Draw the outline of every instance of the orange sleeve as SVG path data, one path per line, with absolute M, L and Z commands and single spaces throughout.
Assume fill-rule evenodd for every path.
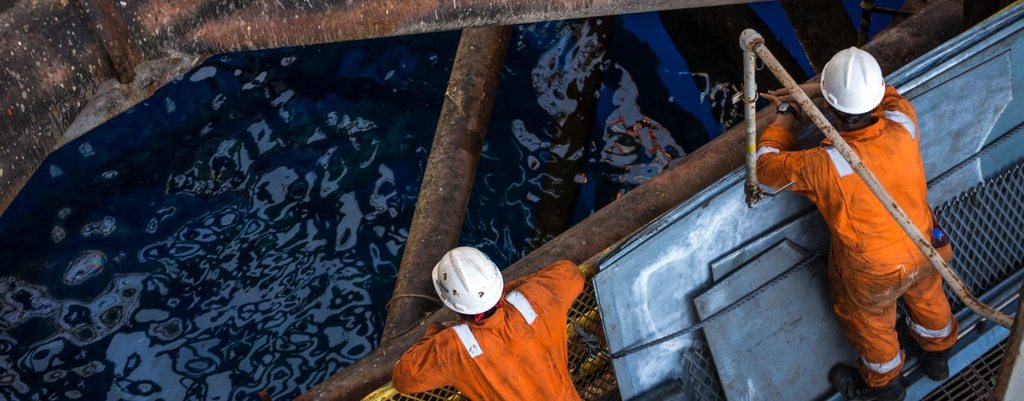
M 397 391 L 404 394 L 413 394 L 427 391 L 452 384 L 445 369 L 447 359 L 444 352 L 443 343 L 444 329 L 431 325 L 427 330 L 425 336 L 405 352 L 393 368 L 392 377 L 392 384 Z
M 756 168 L 759 182 L 777 190 L 794 183 L 786 189 L 807 194 L 810 190 L 810 186 L 803 174 L 803 169 L 806 164 L 806 156 L 809 151 L 797 151 L 798 143 L 795 137 L 787 130 L 776 124 L 772 124 L 765 129 L 758 144 Z
M 575 263 L 563 259 L 535 274 L 531 281 L 535 280 L 551 292 L 555 300 L 557 309 L 563 313 L 567 312 L 575 300 L 582 291 L 586 279 Z

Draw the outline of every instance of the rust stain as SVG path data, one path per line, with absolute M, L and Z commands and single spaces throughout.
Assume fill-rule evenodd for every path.
M 452 13 L 467 15 L 483 15 L 495 5 L 483 0 L 458 2 L 458 9 L 451 9 L 452 2 L 436 1 L 425 1 L 402 3 L 380 3 L 368 1 L 355 2 L 345 6 L 337 6 L 324 10 L 304 11 L 293 13 L 268 8 L 267 4 L 257 3 L 219 19 L 206 22 L 196 28 L 188 37 L 197 44 L 220 50 L 239 50 L 243 48 L 265 48 L 286 45 L 307 44 L 390 36 L 413 31 L 412 27 L 421 24 L 449 20 Z
M 177 0 L 173 2 L 168 2 L 160 0 L 148 1 L 141 6 L 137 15 L 138 20 L 142 25 L 151 29 L 160 30 L 166 29 L 167 26 L 178 22 L 188 17 L 192 17 L 206 1 L 202 0 Z

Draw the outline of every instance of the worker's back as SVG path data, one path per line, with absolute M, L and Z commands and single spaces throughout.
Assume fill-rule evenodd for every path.
M 786 162 L 801 167 L 792 189 L 805 195 L 817 205 L 830 228 L 834 248 L 871 258 L 897 253 L 906 258 L 906 249 L 916 250 L 909 238 L 839 152 L 826 141 L 819 147 L 789 154 Z M 932 217 L 927 202 L 925 175 L 919 149 L 919 135 L 915 112 L 911 104 L 890 86 L 886 90 L 881 107 L 872 114 L 876 121 L 865 128 L 842 132 L 842 136 L 921 231 L 927 236 L 931 231 Z M 792 141 L 791 137 L 778 132 L 778 127 L 770 127 L 765 133 L 765 140 Z M 780 177 L 767 177 L 766 184 L 779 184 L 787 179 Z M 779 148 L 791 148 L 792 144 L 778 143 Z
M 402 393 L 416 393 L 447 385 L 453 386 L 474 400 L 580 400 L 567 369 L 567 334 L 566 315 L 575 297 L 581 292 L 584 279 L 575 264 L 563 260 L 517 283 L 507 285 L 502 306 L 491 316 L 476 322 L 459 321 L 449 323 L 446 328 L 430 327 L 426 336 L 410 349 L 394 367 L 393 384 Z
M 898 204 L 907 212 L 908 216 L 925 235 L 930 235 L 932 219 L 927 202 L 925 174 L 920 154 L 918 129 L 916 114 L 909 102 L 897 93 L 892 87 L 888 87 L 880 109 L 874 113 L 875 123 L 865 128 L 843 133 L 844 138 Z M 910 239 L 889 214 L 883 205 L 833 147 L 825 146 L 825 152 L 829 157 L 827 176 L 819 177 L 820 183 L 835 182 L 819 186 L 817 204 L 831 227 L 833 239 L 849 251 L 861 253 L 878 253 L 894 247 L 914 249 Z

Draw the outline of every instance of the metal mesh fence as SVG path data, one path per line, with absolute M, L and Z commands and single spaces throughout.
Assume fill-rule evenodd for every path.
M 936 209 L 935 218 L 953 241 L 955 255 L 951 265 L 974 294 L 983 294 L 1024 267 L 1024 191 L 1024 164 L 1019 163 L 1013 167 L 960 195 Z M 963 303 L 946 287 L 946 293 L 954 310 L 962 309 Z
M 1004 341 L 997 346 L 973 362 L 948 381 L 925 397 L 922 401 L 981 401 L 991 399 L 992 394 L 1005 351 L 1006 341 Z

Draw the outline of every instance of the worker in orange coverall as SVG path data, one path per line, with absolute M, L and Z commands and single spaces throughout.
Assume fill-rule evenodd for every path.
M 794 98 L 787 89 L 762 94 L 775 104 L 777 113 L 774 122 L 766 128 L 758 145 L 757 162 L 758 177 L 768 187 L 781 188 L 793 183 L 788 188 L 805 196 L 818 207 L 830 229 L 831 239 L 828 273 L 834 308 L 843 333 L 860 356 L 857 367 L 838 365 L 830 370 L 829 378 L 836 390 L 852 400 L 903 400 L 906 392 L 900 373 L 905 359 L 895 330 L 897 315 L 896 300 L 902 295 L 908 310 L 907 323 L 911 334 L 925 351 L 920 359 L 923 370 L 932 380 L 944 380 L 948 375 L 948 351 L 957 340 L 958 326 L 941 286 L 942 278 L 866 185 L 827 139 L 813 149 L 800 150 L 791 128 L 797 113 L 789 103 Z M 932 242 L 947 261 L 952 257 L 952 248 L 947 237 L 936 224 L 927 202 L 925 174 L 919 148 L 920 135 L 914 107 L 891 86 L 886 85 L 876 60 L 868 53 L 856 48 L 849 48 L 836 54 L 823 69 L 821 82 L 801 85 L 810 98 L 824 96 L 829 108 L 836 114 L 840 134 L 902 208 L 921 232 L 931 234 Z
M 581 400 L 569 375 L 567 353 L 567 314 L 574 300 L 582 290 L 585 279 L 575 264 L 567 261 L 558 262 L 530 276 L 505 285 L 499 270 L 484 254 L 475 248 L 460 247 L 449 251 L 435 267 L 432 273 L 435 289 L 444 305 L 460 314 L 460 320 L 428 328 L 425 336 L 405 353 L 393 368 L 393 385 L 401 393 L 415 393 L 451 385 L 473 400 Z

